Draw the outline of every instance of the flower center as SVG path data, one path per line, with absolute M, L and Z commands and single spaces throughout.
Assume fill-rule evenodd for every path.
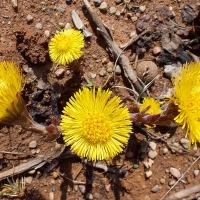
M 60 51 L 66 51 L 69 47 L 69 39 L 66 37 L 62 37 L 64 38 L 60 38 L 60 40 L 58 42 L 57 46 Z
M 113 134 L 113 132 L 110 125 L 110 120 L 105 117 L 102 115 L 95 112 L 91 112 L 93 113 L 88 113 L 88 116 L 83 120 L 82 127 L 82 132 L 85 139 L 91 143 L 94 144 L 100 143 L 100 144 L 105 142 L 109 140 L 110 136 L 111 138 Z

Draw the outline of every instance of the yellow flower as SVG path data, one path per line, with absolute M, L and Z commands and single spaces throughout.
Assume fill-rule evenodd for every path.
M 18 114 L 20 114 L 22 105 L 23 104 L 21 96 L 22 84 L 22 79 L 21 74 L 19 69 L 13 62 L 3 61 L 4 62 L 0 62 L 0 122 L 2 123 L 6 123 L 10 122 L 15 119 Z
M 72 29 L 66 29 L 62 31 L 61 31 L 54 36 L 51 40 L 49 46 L 49 51 L 51 60 L 59 64 L 65 65 L 70 63 L 74 60 L 80 58 L 82 54 L 81 48 L 85 47 L 84 46 L 84 37 L 82 33 L 80 31 Z
M 182 128 L 186 128 L 186 136 L 184 137 L 189 137 L 190 141 L 191 144 L 195 144 L 195 148 L 196 146 L 196 142 L 200 142 L 200 61 L 195 63 L 186 64 L 181 68 L 180 72 L 175 75 L 176 76 L 172 78 L 172 80 L 174 87 L 174 97 L 171 98 L 174 103 L 178 106 L 178 111 L 179 113 L 174 120 L 179 124 L 182 125 Z
M 95 93 L 95 88 L 91 90 L 84 88 L 75 93 L 74 97 L 71 98 L 64 109 L 61 122 L 61 128 L 64 139 L 66 146 L 71 145 L 71 149 L 79 156 L 82 158 L 87 157 L 88 160 L 94 160 L 92 161 L 107 159 L 113 157 L 122 151 L 124 146 L 127 142 L 132 128 L 131 126 L 130 115 L 127 108 L 123 105 L 119 97 L 115 96 L 115 97 L 110 98 L 112 92 L 108 90 L 104 92 L 100 87 Z
M 144 113 L 147 114 L 160 114 L 161 112 L 161 110 L 160 105 L 158 101 L 152 98 L 148 97 L 146 98 L 144 98 L 142 104 L 140 106 L 139 110 L 140 112 L 147 108 L 149 106 L 151 107 Z

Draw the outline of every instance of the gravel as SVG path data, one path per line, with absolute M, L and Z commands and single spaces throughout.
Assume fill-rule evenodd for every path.
M 29 144 L 29 148 L 36 148 L 37 146 L 37 141 L 31 141 Z
M 151 192 L 156 193 L 159 189 L 159 185 L 155 185 L 151 190 Z
M 156 150 L 156 146 L 157 146 L 155 142 L 149 142 L 149 147 L 153 150 L 155 151 Z
M 42 30 L 43 27 L 41 23 L 38 23 L 34 26 L 37 28 L 35 29 Z
M 152 159 L 153 159 L 159 154 L 155 151 L 151 150 L 148 152 L 148 157 Z
M 102 11 L 103 12 L 107 12 L 108 7 L 106 2 L 102 2 L 99 8 L 101 12 Z
M 171 174 L 176 178 L 180 178 L 181 177 L 181 173 L 180 172 L 177 168 L 172 167 L 169 169 Z

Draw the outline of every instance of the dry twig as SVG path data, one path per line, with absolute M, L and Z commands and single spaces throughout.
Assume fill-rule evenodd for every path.
M 129 61 L 128 57 L 123 54 L 121 54 L 122 51 L 112 39 L 109 33 L 106 29 L 102 22 L 100 20 L 96 15 L 92 8 L 87 0 L 83 0 L 84 3 L 92 19 L 98 28 L 99 32 L 106 42 L 110 48 L 112 52 L 115 59 L 116 59 L 119 57 L 118 61 L 119 63 L 122 67 L 125 75 L 131 85 L 131 87 L 136 89 L 136 92 L 137 90 L 139 94 L 142 91 L 143 87 L 139 82 L 137 79 L 137 74 L 135 70 L 134 71 Z M 148 95 L 145 93 L 143 93 L 143 97 Z

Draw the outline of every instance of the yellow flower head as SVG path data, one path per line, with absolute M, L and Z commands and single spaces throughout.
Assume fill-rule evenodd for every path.
M 0 62 L 0 122 L 2 123 L 6 123 L 10 122 L 15 119 L 16 116 L 21 113 L 22 100 L 21 96 L 22 84 L 22 79 L 21 74 L 19 69 L 13 62 L 3 61 L 4 62 Z
M 51 40 L 49 46 L 49 51 L 51 60 L 59 64 L 65 65 L 70 63 L 76 59 L 80 58 L 82 54 L 81 48 L 85 47 L 84 46 L 84 37 L 82 33 L 80 31 L 72 29 L 65 29 L 56 34 L 55 35 Z
M 92 161 L 107 159 L 113 157 L 122 151 L 124 146 L 127 142 L 132 128 L 131 126 L 130 115 L 127 108 L 123 105 L 119 97 L 115 96 L 115 97 L 110 98 L 112 92 L 108 90 L 104 91 L 99 87 L 96 93 L 94 89 L 90 90 L 84 87 L 83 89 L 75 93 L 74 97 L 71 98 L 64 109 L 63 113 L 66 114 L 61 116 L 62 119 L 61 124 L 61 128 L 64 139 L 66 146 L 71 145 L 71 149 L 79 156 L 82 158 L 87 157 L 88 160 L 94 160 Z
M 142 104 L 140 106 L 139 110 L 140 112 L 147 108 L 149 106 L 151 107 L 144 113 L 147 114 L 160 114 L 161 112 L 161 110 L 160 105 L 158 101 L 152 98 L 148 97 L 146 98 L 144 98 Z
M 186 135 L 187 138 L 189 135 L 190 143 L 193 144 L 194 142 L 195 146 L 197 141 L 200 142 L 200 62 L 186 64 L 181 68 L 180 72 L 175 75 L 172 79 L 172 80 L 174 87 L 174 97 L 170 99 L 177 105 L 179 110 L 178 109 L 179 114 L 175 119 L 175 120 L 178 124 L 182 125 L 182 129 L 186 127 L 187 130 Z

